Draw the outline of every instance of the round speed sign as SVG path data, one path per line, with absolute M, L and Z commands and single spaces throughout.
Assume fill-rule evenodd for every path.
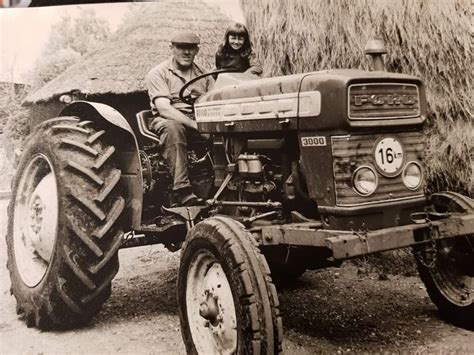
M 404 160 L 404 151 L 401 143 L 395 138 L 391 137 L 387 137 L 379 140 L 375 146 L 374 152 L 374 156 L 376 163 L 377 168 L 382 175 L 389 176 L 396 176 L 401 172 Z

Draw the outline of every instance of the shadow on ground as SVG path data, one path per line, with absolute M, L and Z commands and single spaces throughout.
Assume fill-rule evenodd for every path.
M 343 346 L 351 345 L 353 349 L 373 351 L 374 347 L 390 344 L 396 346 L 411 345 L 437 339 L 436 327 L 444 324 L 438 317 L 437 310 L 427 297 L 420 281 L 415 278 L 392 277 L 388 280 L 378 280 L 376 274 L 362 277 L 357 275 L 357 267 L 345 267 L 341 269 L 307 272 L 296 282 L 279 291 L 279 296 L 285 329 Z
M 112 290 L 112 296 L 96 318 L 96 323 L 109 322 L 120 322 L 132 319 L 150 319 L 157 315 L 177 315 L 178 307 L 176 297 L 177 269 L 169 269 L 132 277 L 119 284 L 115 283 Z

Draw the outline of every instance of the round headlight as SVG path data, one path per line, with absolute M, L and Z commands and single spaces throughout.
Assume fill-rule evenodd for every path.
M 378 180 L 375 171 L 371 167 L 363 166 L 355 170 L 352 177 L 352 181 L 354 190 L 359 194 L 365 196 L 371 195 L 376 189 L 378 184 Z
M 408 163 L 407 163 L 402 174 L 403 183 L 404 183 L 407 188 L 411 190 L 415 190 L 419 188 L 421 186 L 422 182 L 422 172 L 421 168 L 419 164 L 415 162 L 410 162 Z
M 72 96 L 67 94 L 65 94 L 60 96 L 59 101 L 64 102 L 62 103 L 70 104 L 73 100 Z

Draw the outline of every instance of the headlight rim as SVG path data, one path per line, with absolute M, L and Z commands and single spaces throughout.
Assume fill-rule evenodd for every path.
M 352 188 L 359 196 L 366 197 L 370 196 L 375 193 L 378 187 L 378 183 L 379 181 L 377 171 L 375 168 L 370 165 L 363 165 L 358 167 L 357 167 L 352 174 L 351 179 Z M 374 174 L 375 178 L 375 185 L 374 189 L 370 192 L 365 194 L 358 191 L 354 182 L 354 179 L 357 174 L 358 171 L 365 168 L 369 170 Z
M 416 191 L 417 190 L 423 186 L 424 176 L 424 174 L 421 163 L 417 162 L 419 161 L 412 160 L 406 163 L 402 171 L 401 177 L 402 181 L 406 188 L 407 188 L 412 191 Z M 420 173 L 420 179 L 419 184 L 415 187 L 409 187 L 406 182 L 405 179 L 405 174 L 406 170 L 410 164 L 416 165 L 419 169 Z

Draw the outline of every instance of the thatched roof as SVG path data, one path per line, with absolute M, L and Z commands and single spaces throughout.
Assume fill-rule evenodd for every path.
M 117 94 L 125 94 L 144 91 L 144 77 L 153 66 L 170 57 L 169 41 L 172 34 L 178 31 L 187 29 L 196 31 L 201 38 L 201 48 L 196 58 L 196 62 L 206 68 L 211 69 L 214 65 L 214 55 L 218 45 L 222 40 L 226 28 L 229 24 L 230 20 L 217 10 L 197 0 L 161 0 L 157 2 L 143 3 L 136 3 L 130 15 L 109 41 L 98 50 L 86 56 L 73 66 L 38 90 L 29 95 L 23 103 L 30 104 L 48 101 L 66 93 L 74 92 L 86 95 Z

